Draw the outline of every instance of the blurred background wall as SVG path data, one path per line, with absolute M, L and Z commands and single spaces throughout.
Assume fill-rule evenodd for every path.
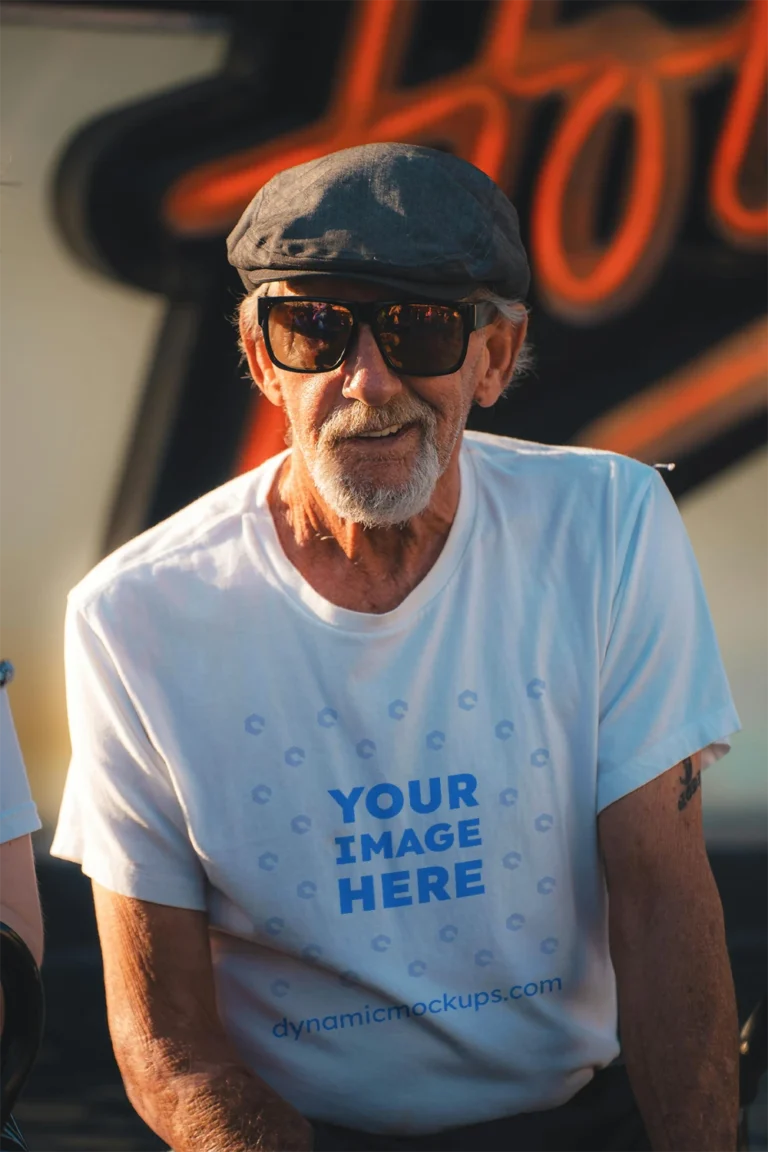
M 56 229 L 52 207 L 52 185 L 56 165 L 67 140 L 84 122 L 114 106 L 215 71 L 223 55 L 223 34 L 170 25 L 166 29 L 101 21 L 62 24 L 54 11 L 39 14 L 43 23 L 13 23 L 6 10 L 0 41 L 0 223 L 2 230 L 0 281 L 0 618 L 3 651 L 16 667 L 17 679 L 9 695 L 36 798 L 46 823 L 55 821 L 69 753 L 62 669 L 63 615 L 67 592 L 97 561 L 164 307 L 159 297 L 115 282 L 76 262 Z
M 228 325 L 238 291 L 224 264 L 223 237 L 236 210 L 280 159 L 324 143 L 291 126 L 316 119 L 318 103 L 293 74 L 288 93 L 267 62 L 270 42 L 300 55 L 329 35 L 307 80 L 321 86 L 330 106 L 344 78 L 348 138 L 367 133 L 354 108 L 376 97 L 354 70 L 364 50 L 375 53 L 393 30 L 381 22 L 389 1 L 376 4 L 378 25 L 349 31 L 365 4 L 297 4 L 288 37 L 285 4 L 94 6 L 7 4 L 3 10 L 0 127 L 2 446 L 2 651 L 18 668 L 11 700 L 34 788 L 46 825 L 55 821 L 68 755 L 61 649 L 65 595 L 107 549 L 278 446 L 274 424 L 233 374 L 234 345 Z M 766 310 L 763 254 L 744 254 L 743 237 L 724 236 L 705 197 L 718 138 L 706 116 L 722 129 L 748 46 L 746 39 L 722 67 L 703 67 L 678 99 L 660 87 L 670 117 L 688 101 L 688 129 L 672 141 L 668 165 L 686 169 L 681 208 L 653 269 L 626 297 L 626 284 L 581 311 L 549 283 L 533 300 L 532 335 L 540 367 L 490 421 L 492 430 L 554 441 L 570 439 L 678 460 L 680 506 L 699 560 L 744 729 L 726 763 L 708 776 L 704 793 L 708 835 L 714 843 L 764 844 L 768 822 L 768 754 L 766 572 L 765 338 L 757 329 L 758 392 L 714 427 L 678 418 L 678 434 L 634 443 L 628 433 L 660 379 L 672 392 L 689 365 L 747 329 Z M 573 89 L 539 83 L 524 57 L 489 65 L 528 77 L 529 92 L 507 94 L 514 114 L 499 155 L 485 137 L 496 122 L 478 117 L 455 79 L 487 50 L 490 23 L 506 14 L 490 42 L 498 56 L 518 31 L 509 17 L 526 18 L 540 67 L 583 62 L 601 50 L 653 70 L 637 49 L 627 55 L 626 30 L 603 23 L 617 4 L 572 2 L 561 12 L 543 0 L 532 14 L 525 4 L 429 3 L 430 25 L 413 23 L 419 4 L 408 4 L 411 51 L 399 48 L 408 99 L 380 104 L 397 110 L 402 135 L 461 149 L 503 177 L 520 208 L 529 246 L 542 178 L 574 101 L 600 73 L 600 63 Z M 187 248 L 209 246 L 203 255 L 179 255 L 158 232 L 135 236 L 137 217 L 162 210 L 162 195 L 194 170 L 214 169 L 222 154 L 253 172 L 212 220 L 185 226 Z M 634 97 L 630 81 L 627 101 L 617 103 L 607 163 L 584 151 L 611 194 L 595 201 L 590 245 L 605 250 L 623 224 L 616 203 L 631 196 L 643 123 L 626 118 Z M 653 38 L 664 25 L 681 37 L 681 49 L 718 40 L 764 2 L 670 3 L 629 6 L 641 18 L 626 26 L 640 36 L 649 18 L 647 59 L 664 54 Z M 152 116 L 165 123 L 163 168 L 154 152 L 138 152 L 124 124 L 140 109 L 144 138 L 152 137 Z M 556 43 L 544 63 L 546 26 L 591 28 L 591 38 Z M 460 95 L 452 119 L 422 112 L 441 86 Z M 100 141 L 85 141 L 86 159 L 71 144 L 95 121 L 116 140 L 116 156 Z M 212 258 L 225 280 L 212 305 L 204 271 Z M 571 192 L 570 214 L 583 212 L 586 182 Z M 227 75 L 229 101 L 203 81 Z M 534 278 L 548 267 L 540 245 L 532 249 Z M 188 359 L 198 360 L 198 384 L 178 368 Z M 576 273 L 585 258 L 578 237 L 570 243 Z M 196 347 L 212 314 L 219 335 Z M 115 168 L 116 189 L 106 186 L 98 165 Z M 182 91 L 188 99 L 169 108 L 164 94 Z M 341 129 L 325 126 L 330 147 Z M 670 311 L 669 293 L 685 297 Z M 670 231 L 661 211 L 655 226 Z M 232 18 L 244 23 L 233 37 Z

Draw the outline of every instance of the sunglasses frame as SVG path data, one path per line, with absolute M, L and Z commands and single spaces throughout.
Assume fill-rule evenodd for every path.
M 407 300 L 380 300 L 368 302 L 351 301 L 315 296 L 308 297 L 288 296 L 261 296 L 258 300 L 258 322 L 262 330 L 266 349 L 272 363 L 283 370 L 300 374 L 313 375 L 333 371 L 343 363 L 356 339 L 360 323 L 368 324 L 380 354 L 390 370 L 399 376 L 444 376 L 452 374 L 459 370 L 465 361 L 471 332 L 491 323 L 497 311 L 496 306 L 489 302 L 471 303 L 466 302 L 432 301 L 423 299 Z M 402 304 L 415 304 L 449 308 L 460 313 L 463 323 L 463 344 L 460 356 L 451 368 L 431 373 L 408 373 L 392 364 L 380 343 L 374 324 L 376 310 Z M 269 333 L 269 314 L 274 306 L 282 303 L 326 303 L 345 308 L 352 316 L 353 321 L 346 344 L 338 360 L 332 365 L 321 370 L 314 370 L 291 367 L 278 360 L 273 350 Z

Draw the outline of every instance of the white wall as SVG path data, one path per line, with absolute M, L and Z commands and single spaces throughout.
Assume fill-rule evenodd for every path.
M 704 774 L 703 785 L 705 825 L 709 843 L 747 844 L 766 843 L 768 821 L 768 453 L 761 450 L 681 500 L 681 511 L 699 562 L 722 653 L 743 730 L 735 736 L 730 754 Z
M 0 43 L 0 224 L 2 231 L 0 282 L 0 610 L 2 655 L 15 663 L 18 677 L 11 689 L 11 702 L 36 796 L 46 820 L 54 819 L 68 756 L 61 655 L 63 616 L 66 592 L 95 562 L 163 306 L 158 298 L 122 287 L 76 265 L 54 230 L 49 209 L 50 181 L 59 152 L 75 129 L 99 112 L 216 71 L 225 45 L 220 33 L 76 30 L 4 26 Z

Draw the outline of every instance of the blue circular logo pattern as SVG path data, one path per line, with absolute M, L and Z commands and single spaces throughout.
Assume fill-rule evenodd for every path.
M 457 697 L 458 708 L 466 712 L 474 711 L 479 701 L 478 693 L 466 688 Z M 494 734 L 499 741 L 508 741 L 516 731 L 513 720 L 505 718 L 495 723 Z M 391 701 L 387 707 L 388 716 L 399 723 L 409 712 L 408 702 L 399 698 Z M 328 729 L 338 724 L 339 714 L 334 708 L 324 707 L 316 715 L 318 726 Z M 253 712 L 245 721 L 245 731 L 254 736 L 260 736 L 267 726 L 264 717 Z M 291 746 L 284 753 L 285 763 L 290 767 L 299 767 L 306 761 L 306 751 L 301 747 Z M 368 737 L 357 742 L 355 749 L 358 758 L 369 760 L 376 754 L 376 743 Z M 446 742 L 446 733 L 433 729 L 425 737 L 427 748 L 432 751 L 442 751 Z M 549 748 L 539 747 L 529 754 L 532 767 L 546 767 L 551 761 Z M 538 702 L 545 695 L 546 682 L 537 678 L 528 682 L 526 691 L 529 698 Z M 262 806 L 272 798 L 272 790 L 267 784 L 258 784 L 251 791 L 251 799 Z M 515 807 L 519 798 L 518 788 L 508 787 L 499 792 L 498 803 L 506 807 Z M 266 872 L 276 870 L 280 858 L 273 852 L 264 852 L 258 858 L 258 867 Z M 291 818 L 291 830 L 297 834 L 304 834 L 312 828 L 312 819 L 302 814 Z M 271 936 L 278 936 L 285 929 L 285 920 L 274 915 L 264 922 L 264 930 Z M 311 943 L 302 948 L 301 956 L 309 963 L 317 963 L 324 952 L 319 944 Z M 554 817 L 548 813 L 541 813 L 532 821 L 536 832 L 545 833 L 554 826 Z M 313 899 L 319 890 L 313 881 L 305 880 L 298 884 L 296 892 L 301 899 Z M 383 954 L 391 947 L 392 939 L 380 933 L 369 942 L 372 950 Z M 509 851 L 502 859 L 503 866 L 512 872 L 522 865 L 522 857 L 519 851 Z M 440 941 L 451 944 L 458 938 L 459 930 L 455 925 L 447 924 L 438 931 Z M 525 926 L 526 918 L 520 913 L 511 913 L 506 920 L 506 929 L 517 933 Z M 539 948 L 543 955 L 553 955 L 559 948 L 559 939 L 551 936 L 540 941 Z M 476 966 L 486 967 L 493 963 L 493 952 L 489 949 L 480 949 L 473 954 Z M 549 895 L 556 889 L 556 880 L 550 876 L 543 876 L 536 885 L 540 895 Z M 422 960 L 412 960 L 406 969 L 411 977 L 419 978 L 427 972 L 427 964 Z M 346 988 L 360 983 L 360 975 L 351 969 L 340 974 L 339 981 Z M 286 996 L 291 985 L 285 980 L 279 979 L 270 986 L 274 996 Z
M 504 719 L 498 722 L 495 727 L 495 734 L 497 739 L 504 741 L 508 740 L 512 735 L 515 729 L 512 721 Z
M 304 749 L 295 746 L 285 750 L 284 759 L 286 764 L 291 767 L 298 767 L 304 763 L 306 756 Z

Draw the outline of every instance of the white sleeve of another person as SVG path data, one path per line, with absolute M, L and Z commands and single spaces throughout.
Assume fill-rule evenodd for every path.
M 5 843 L 38 830 L 41 824 L 35 803 L 32 798 L 19 743 L 15 729 L 6 689 L 1 689 L 0 694 L 0 843 Z

